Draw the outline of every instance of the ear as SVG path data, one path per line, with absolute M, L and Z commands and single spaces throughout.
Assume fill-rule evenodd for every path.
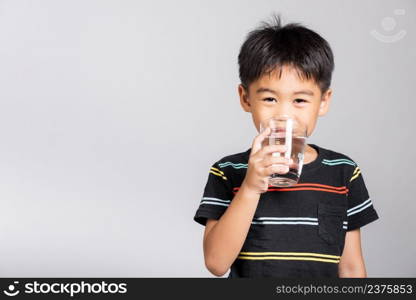
M 323 116 L 329 111 L 329 107 L 332 99 L 332 89 L 329 88 L 326 92 L 322 95 L 319 109 L 319 116 Z
M 240 104 L 244 111 L 249 112 L 251 112 L 251 106 L 248 97 L 248 92 L 241 83 L 238 86 L 238 92 L 240 99 Z

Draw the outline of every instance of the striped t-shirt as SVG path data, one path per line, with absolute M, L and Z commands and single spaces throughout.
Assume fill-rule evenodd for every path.
M 320 147 L 314 144 L 308 144 L 318 152 L 317 158 L 310 163 L 303 165 L 299 182 L 292 187 L 278 188 L 269 185 L 267 192 L 262 193 L 246 238 L 239 255 L 233 263 L 228 277 L 338 277 L 338 266 L 344 247 L 346 231 L 354 230 L 378 219 L 379 217 L 370 198 L 360 169 L 354 161 L 346 155 Z M 194 217 L 195 222 L 205 225 L 207 219 L 219 219 L 225 211 L 238 191 L 247 171 L 247 165 L 251 149 L 247 151 L 227 156 L 214 163 L 210 169 L 202 199 Z

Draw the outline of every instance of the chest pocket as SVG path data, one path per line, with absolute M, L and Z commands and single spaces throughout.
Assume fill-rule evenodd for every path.
M 342 234 L 343 220 L 346 219 L 346 209 L 341 206 L 335 206 L 324 203 L 318 203 L 318 234 L 327 244 L 332 245 L 338 245 L 341 241 Z

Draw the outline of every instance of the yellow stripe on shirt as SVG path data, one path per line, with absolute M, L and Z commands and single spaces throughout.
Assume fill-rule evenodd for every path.
M 239 259 L 254 260 L 269 260 L 267 259 L 274 260 L 296 260 L 311 261 L 315 261 L 331 263 L 338 263 L 340 262 L 339 258 L 338 260 L 324 259 L 308 257 L 283 257 L 275 256 L 255 257 L 251 257 L 240 256 L 236 257 Z
M 211 170 L 215 171 L 223 175 L 224 175 L 224 172 L 214 167 L 211 167 Z
M 354 173 L 350 180 L 350 182 L 357 178 L 360 174 L 361 172 L 358 168 L 357 166 L 356 171 L 354 171 L 355 175 Z
M 293 256 L 312 256 L 328 258 L 335 259 L 339 259 L 340 257 L 341 256 L 330 255 L 317 253 L 301 252 L 241 252 L 238 254 L 243 255 L 274 255 Z
M 227 180 L 227 177 L 226 177 L 219 173 L 215 172 L 211 170 L 210 171 L 209 173 L 213 174 L 222 178 L 225 180 Z
M 333 263 L 339 263 L 340 259 L 340 256 L 330 255 L 317 253 L 301 252 L 240 252 L 237 258 L 241 259 L 250 260 L 294 260 L 315 261 Z

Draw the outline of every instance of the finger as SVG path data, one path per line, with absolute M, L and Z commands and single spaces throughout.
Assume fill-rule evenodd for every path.
M 270 166 L 264 169 L 266 174 L 265 176 L 269 176 L 272 174 L 277 174 L 275 173 L 281 174 L 285 174 L 289 172 L 289 167 L 288 165 L 278 164 L 273 164 L 275 165 L 270 165 Z
M 290 160 L 282 156 L 283 157 L 274 157 L 270 155 L 269 155 L 260 163 L 262 163 L 262 167 L 269 167 L 270 165 L 277 164 L 291 165 L 293 164 L 293 160 L 291 158 Z
M 284 153 L 288 150 L 287 149 L 286 145 L 266 145 L 268 146 L 264 146 L 261 150 L 260 155 L 265 157 L 266 156 L 270 155 L 272 153 Z M 274 156 L 279 156 L 275 154 Z
M 294 169 L 295 170 L 299 170 L 299 164 L 293 164 L 289 165 L 289 168 L 293 170 Z
M 255 137 L 254 141 L 253 141 L 251 153 L 250 155 L 253 155 L 257 153 L 262 147 L 262 143 L 265 138 L 269 135 L 271 131 L 270 127 L 267 127 L 265 130 Z

